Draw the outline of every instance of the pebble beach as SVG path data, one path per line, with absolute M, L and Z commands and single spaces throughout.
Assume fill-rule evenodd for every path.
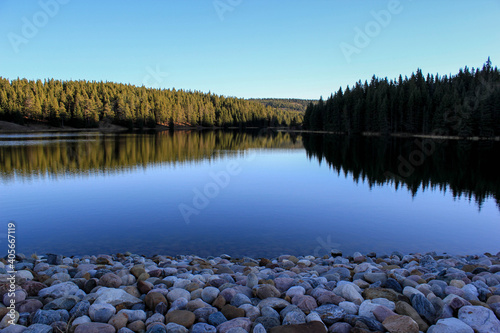
M 189 255 L 172 257 L 159 255 L 148 257 L 129 253 L 109 255 L 70 257 L 54 254 L 27 257 L 17 254 L 13 272 L 5 258 L 0 262 L 0 332 L 49 333 L 53 332 L 98 333 L 129 333 L 136 332 L 159 333 L 255 333 L 308 332 L 315 333 L 410 332 L 449 333 L 500 332 L 500 254 L 469 255 L 405 254 L 394 252 L 390 255 L 356 253 L 348 257 L 333 249 L 330 254 L 323 257 L 282 255 L 276 258 L 233 258 L 228 255 L 203 258 Z

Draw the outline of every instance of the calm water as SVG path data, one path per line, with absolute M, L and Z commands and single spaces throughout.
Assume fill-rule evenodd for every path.
M 498 159 L 500 143 L 468 142 L 429 142 L 423 149 L 412 139 L 354 138 L 329 135 L 293 135 L 282 133 L 194 132 L 165 133 L 154 134 L 40 134 L 0 135 L 0 219 L 4 225 L 0 246 L 6 248 L 5 235 L 8 221 L 16 221 L 18 252 L 31 253 L 93 254 L 129 251 L 144 254 L 196 254 L 204 256 L 226 253 L 236 256 L 275 256 L 283 253 L 324 255 L 332 246 L 352 255 L 353 251 L 387 253 L 396 250 L 404 252 L 428 252 L 475 253 L 500 251 L 500 183 Z

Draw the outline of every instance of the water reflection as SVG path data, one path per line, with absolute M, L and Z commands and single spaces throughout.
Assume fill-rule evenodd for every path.
M 500 168 L 497 158 L 500 154 L 500 143 L 493 141 L 468 141 L 446 140 L 441 141 L 431 140 L 376 137 L 355 137 L 336 135 L 303 134 L 303 142 L 309 158 L 315 157 L 321 165 L 323 160 L 337 173 L 343 173 L 351 178 L 356 182 L 365 181 L 371 186 L 393 185 L 397 190 L 403 185 L 415 195 L 428 189 L 438 189 L 445 192 L 450 190 L 455 198 L 464 197 L 475 200 L 480 207 L 487 198 L 494 197 L 500 210 L 500 178 L 498 174 Z

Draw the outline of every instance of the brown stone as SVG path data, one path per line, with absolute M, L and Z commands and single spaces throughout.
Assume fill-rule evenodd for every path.
M 147 281 L 139 280 L 137 283 L 137 288 L 141 294 L 146 294 L 154 288 L 153 284 Z
M 417 312 L 412 306 L 405 302 L 400 301 L 396 303 L 396 305 L 395 312 L 401 315 L 408 316 L 412 318 L 418 325 L 420 331 L 426 332 L 429 327 L 427 323 L 423 320 Z
M 141 294 L 137 288 L 138 287 L 132 286 L 126 286 L 123 290 L 133 296 L 139 298 L 141 297 Z
M 194 323 L 196 318 L 194 314 L 194 313 L 184 310 L 175 310 L 166 314 L 165 319 L 165 323 L 167 324 L 172 322 L 183 326 L 187 328 L 191 327 Z
M 99 284 L 105 287 L 112 288 L 118 288 L 121 286 L 122 282 L 121 278 L 117 275 L 113 273 L 105 273 L 99 280 Z
M 128 320 L 128 316 L 124 313 L 119 313 L 115 315 L 108 321 L 108 324 L 112 325 L 117 330 L 127 326 Z
M 138 320 L 128 324 L 127 327 L 129 329 L 135 332 L 144 332 L 145 330 L 145 323 L 142 321 Z
M 382 324 L 390 333 L 419 333 L 419 326 L 411 317 L 403 315 L 393 315 L 395 316 L 390 316 L 385 319 Z
M 312 322 L 305 324 L 288 325 L 278 326 L 271 328 L 270 333 L 328 333 L 323 323 L 316 321 L 312 321 Z
M 84 323 L 77 326 L 74 332 L 75 333 L 114 333 L 116 332 L 115 328 L 111 325 L 102 323 L 96 323 L 92 322 L 90 323 Z
M 277 288 L 270 284 L 262 284 L 264 285 L 260 285 L 256 286 L 256 290 L 255 293 L 257 297 L 261 299 L 265 299 L 271 297 L 280 297 L 281 295 L 280 291 Z
M 379 288 L 368 288 L 363 291 L 362 295 L 365 299 L 369 299 L 384 298 L 391 301 L 396 302 L 400 299 L 397 292 L 391 289 Z
M 154 310 L 158 304 L 162 302 L 166 304 L 168 304 L 167 300 L 166 299 L 163 294 L 156 292 L 151 292 L 146 295 L 144 301 L 146 305 L 149 309 Z
M 259 266 L 264 267 L 269 264 L 271 264 L 271 261 L 269 259 L 265 258 L 261 258 L 260 263 L 259 261 Z
M 212 304 L 215 307 L 220 310 L 223 308 L 226 303 L 226 302 L 225 298 L 221 295 L 218 295 L 217 297 Z
M 130 270 L 130 273 L 136 277 L 137 279 L 141 274 L 146 273 L 144 266 L 145 265 L 135 265 L 137 266 L 133 266 Z
M 234 319 L 240 317 L 245 317 L 245 310 L 243 309 L 241 309 L 229 304 L 226 304 L 222 309 L 221 311 L 224 316 L 229 320 Z
M 28 296 L 37 296 L 39 291 L 47 287 L 45 284 L 39 282 L 33 281 L 26 281 L 21 287 L 27 292 Z

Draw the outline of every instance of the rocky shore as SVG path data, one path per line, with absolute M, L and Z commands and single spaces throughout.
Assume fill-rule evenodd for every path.
M 193 256 L 156 256 L 148 258 L 130 253 L 111 255 L 72 257 L 50 254 L 29 259 L 18 254 L 14 268 L 16 280 L 13 284 L 11 269 L 4 258 L 0 264 L 0 324 L 1 332 L 48 333 L 52 332 L 101 333 L 125 333 L 136 332 L 159 333 L 215 333 L 348 332 L 411 332 L 447 333 L 500 332 L 500 253 L 475 256 L 438 255 L 434 253 L 405 255 L 396 252 L 388 256 L 356 253 L 351 257 L 342 257 L 340 251 L 332 250 L 331 255 L 319 259 L 312 256 L 298 257 L 285 255 L 272 259 L 232 258 L 227 255 L 205 258 Z

